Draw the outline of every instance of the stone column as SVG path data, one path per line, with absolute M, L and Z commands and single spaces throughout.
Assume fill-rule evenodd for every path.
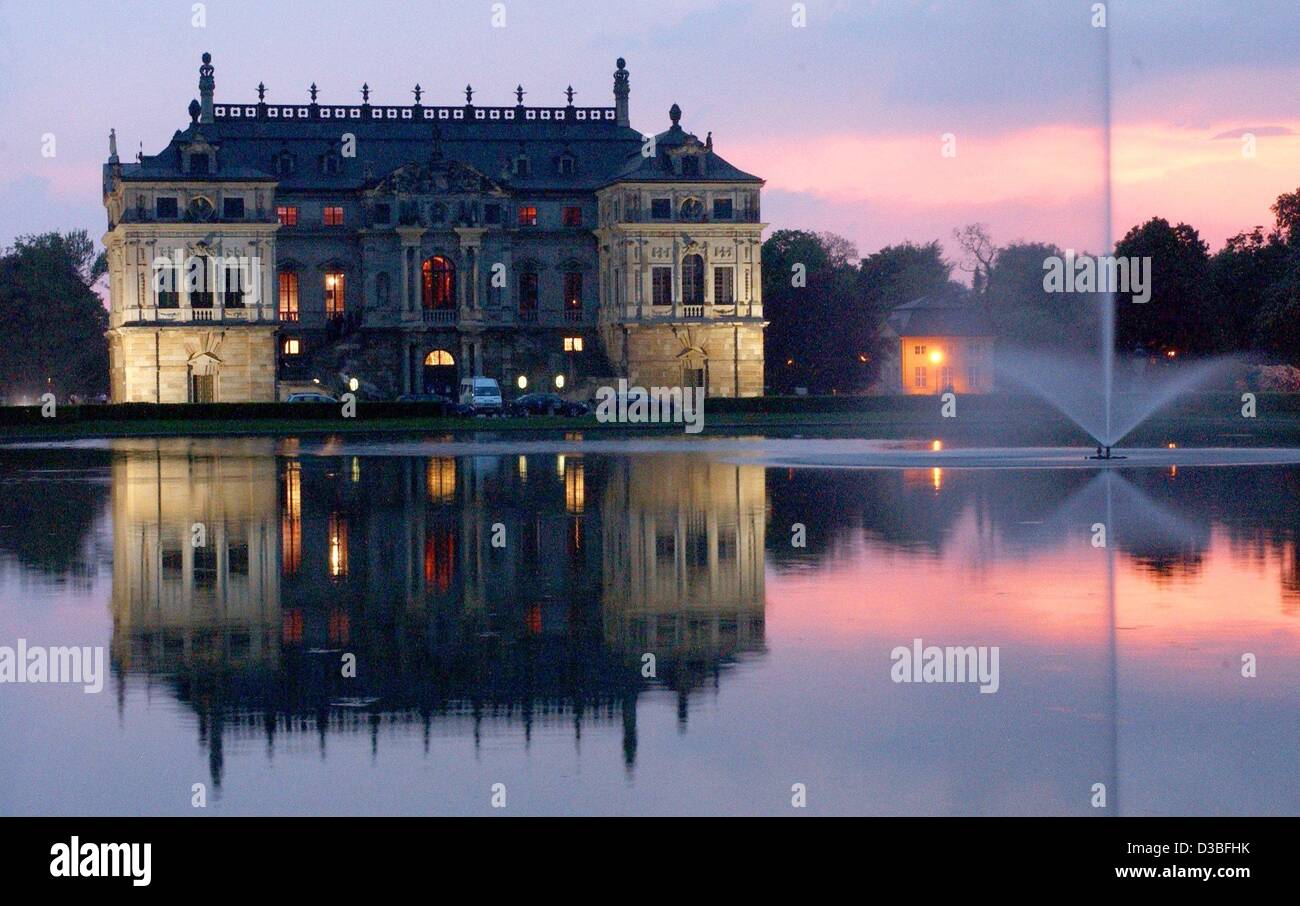
M 675 320 L 679 316 L 679 303 L 682 297 L 682 279 L 681 252 L 678 239 L 674 236 L 672 248 L 672 284 L 673 288 L 672 311 Z

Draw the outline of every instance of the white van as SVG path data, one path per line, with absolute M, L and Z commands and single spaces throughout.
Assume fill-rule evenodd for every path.
M 459 403 L 471 406 L 476 414 L 501 414 L 503 407 L 503 402 L 500 387 L 496 379 L 488 377 L 477 376 L 462 379 L 460 383 Z

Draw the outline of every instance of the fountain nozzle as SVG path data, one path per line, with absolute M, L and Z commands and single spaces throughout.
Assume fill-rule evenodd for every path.
M 1096 448 L 1096 453 L 1087 458 L 1097 460 L 1123 459 L 1126 457 L 1112 455 L 1112 448 L 1108 445 L 1104 446 L 1099 444 Z

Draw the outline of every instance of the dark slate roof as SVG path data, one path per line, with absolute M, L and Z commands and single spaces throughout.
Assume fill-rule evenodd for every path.
M 589 192 L 618 181 L 739 181 L 761 183 L 759 178 L 739 170 L 708 149 L 703 177 L 685 177 L 673 173 L 666 157 L 667 150 L 696 139 L 677 124 L 655 137 L 660 156 L 646 159 L 641 153 L 643 137 L 637 130 L 617 125 L 611 108 L 418 108 L 240 105 L 215 105 L 214 123 L 192 124 L 176 133 L 161 153 L 120 165 L 124 180 L 194 179 L 182 172 L 181 147 L 200 136 L 217 149 L 219 170 L 200 178 L 214 180 L 278 179 L 282 192 L 359 190 L 412 161 L 428 161 L 436 149 L 443 157 L 462 162 L 512 190 Z M 357 156 L 339 159 L 337 173 L 324 174 L 317 163 L 321 155 L 338 151 L 343 133 L 355 134 Z M 275 158 L 285 152 L 294 155 L 297 166 L 290 175 L 276 175 Z M 518 177 L 509 172 L 513 159 L 523 152 L 530 159 L 529 176 Z M 572 175 L 561 175 L 557 162 L 565 154 L 575 159 Z M 294 112 L 292 117 L 267 115 L 269 110 Z
M 703 182 L 742 182 L 763 183 L 760 178 L 741 170 L 713 152 L 711 138 L 707 144 L 703 143 L 693 134 L 686 132 L 677 121 L 680 116 L 680 111 L 675 104 L 670 112 L 673 122 L 671 128 L 655 135 L 655 146 L 659 153 L 653 157 L 647 157 L 638 150 L 609 182 L 645 182 L 663 181 L 668 182 L 696 181 Z M 674 172 L 667 156 L 674 149 L 690 143 L 704 150 L 705 164 L 700 176 L 687 176 Z
M 965 292 L 941 292 L 936 294 L 922 297 L 894 308 L 887 320 L 888 327 L 896 336 L 966 336 L 989 337 L 994 336 L 994 332 L 984 313 L 982 306 Z

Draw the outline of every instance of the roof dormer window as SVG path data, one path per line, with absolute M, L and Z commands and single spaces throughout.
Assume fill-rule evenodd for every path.
M 207 175 L 210 171 L 210 155 L 206 153 L 193 153 L 189 155 L 189 172 L 194 175 Z
M 274 171 L 277 175 L 286 176 L 292 174 L 296 169 L 296 159 L 293 154 L 287 151 L 282 151 L 274 157 L 273 167 Z
M 565 154 L 558 159 L 558 166 L 559 174 L 563 176 L 571 176 L 575 174 L 576 161 L 571 155 Z
M 514 158 L 512 170 L 514 176 L 522 178 L 527 178 L 530 174 L 530 163 L 527 155 L 521 154 Z
M 320 156 L 320 172 L 325 175 L 334 175 L 338 174 L 340 167 L 340 161 L 338 155 L 331 153 L 327 153 Z

